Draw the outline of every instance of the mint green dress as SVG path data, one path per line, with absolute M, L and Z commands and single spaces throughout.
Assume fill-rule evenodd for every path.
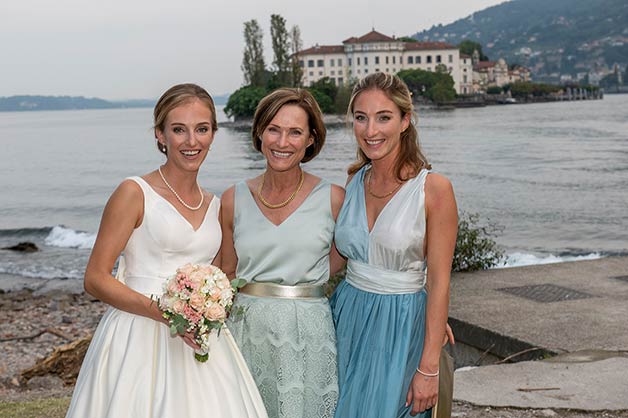
M 244 316 L 229 321 L 228 325 L 252 373 L 270 417 L 293 418 L 333 418 L 338 394 L 335 329 L 327 298 L 294 299 L 250 296 L 246 294 L 238 294 L 234 307 L 245 307 Z M 333 240 L 335 223 L 331 208 L 331 184 L 322 179 L 297 210 L 278 226 L 269 221 L 260 210 L 245 181 L 235 185 L 233 243 L 238 257 L 236 276 L 255 283 L 274 283 L 291 286 L 323 284 L 329 279 L 329 254 Z

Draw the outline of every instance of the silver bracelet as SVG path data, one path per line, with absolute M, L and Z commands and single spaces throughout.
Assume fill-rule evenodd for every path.
M 437 371 L 434 373 L 428 373 L 424 372 L 418 367 L 417 366 L 416 372 L 417 372 L 422 375 L 426 377 L 435 377 L 439 376 L 439 371 Z

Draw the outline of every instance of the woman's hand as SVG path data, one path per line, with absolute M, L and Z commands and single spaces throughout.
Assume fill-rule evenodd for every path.
M 201 347 L 195 340 L 195 336 L 193 332 L 187 332 L 184 334 L 180 335 L 180 336 L 186 344 L 195 350 L 197 350 L 201 348 Z
M 411 411 L 411 415 L 414 416 L 422 412 L 435 406 L 438 399 L 438 392 L 439 380 L 438 376 L 428 377 L 416 372 L 411 382 L 406 399 L 406 406 L 412 405 Z
M 452 345 L 455 345 L 455 340 L 453 332 L 449 324 L 447 323 L 442 345 L 445 346 L 448 342 Z

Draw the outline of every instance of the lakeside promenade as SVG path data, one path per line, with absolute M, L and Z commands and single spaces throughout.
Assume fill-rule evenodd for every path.
M 528 361 L 457 370 L 455 375 L 454 396 L 455 400 L 496 407 L 576 409 L 586 411 L 607 411 L 628 410 L 628 280 L 628 257 L 610 257 L 602 259 L 455 274 L 452 279 L 450 313 L 451 322 L 458 341 L 476 348 L 453 349 L 467 352 L 466 363 L 490 364 L 514 354 L 513 361 L 558 355 L 544 361 Z

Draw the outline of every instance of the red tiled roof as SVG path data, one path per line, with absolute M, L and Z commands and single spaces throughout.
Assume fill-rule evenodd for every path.
M 358 38 L 351 37 L 342 42 L 343 44 L 350 43 L 358 43 L 381 42 L 395 42 L 396 39 L 383 34 L 373 30 L 372 31 Z
M 340 53 L 344 53 L 344 45 L 318 45 L 298 52 L 298 55 L 312 55 L 321 54 L 319 55 L 327 54 Z
M 405 42 L 405 50 L 424 50 L 445 49 L 457 49 L 457 47 L 445 42 Z
M 471 59 L 472 57 L 472 56 L 465 54 L 461 53 L 460 55 L 460 59 L 461 58 Z
M 481 61 L 479 62 L 473 66 L 474 70 L 478 70 L 487 69 L 495 66 L 496 64 L 496 62 L 492 61 Z

